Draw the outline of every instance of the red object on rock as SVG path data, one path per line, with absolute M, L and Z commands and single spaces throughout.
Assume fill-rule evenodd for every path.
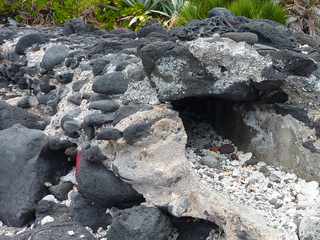
M 81 154 L 79 150 L 76 155 L 76 175 L 78 176 L 80 172 L 80 168 Z

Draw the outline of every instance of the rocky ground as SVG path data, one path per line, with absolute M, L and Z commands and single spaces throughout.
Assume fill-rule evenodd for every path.
M 320 44 L 308 35 L 292 32 L 274 22 L 236 17 L 224 9 L 213 9 L 208 19 L 192 22 L 188 26 L 167 31 L 157 24 L 148 25 L 137 33 L 124 29 L 108 32 L 95 29 L 78 20 L 71 21 L 63 27 L 37 27 L 21 26 L 13 22 L 0 28 L 1 59 L 0 76 L 0 240 L 84 239 L 134 240 L 234 240 L 238 239 L 277 240 L 307 240 L 320 239 L 319 185 L 320 175 L 320 118 L 319 109 L 320 75 L 318 68 L 320 57 Z

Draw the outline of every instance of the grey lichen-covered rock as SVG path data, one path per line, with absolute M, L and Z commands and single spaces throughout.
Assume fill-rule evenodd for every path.
M 282 115 L 276 113 L 271 109 L 256 108 L 255 110 L 249 111 L 244 115 L 244 122 L 247 127 L 247 131 L 248 135 L 244 132 L 245 128 L 241 128 L 242 136 L 252 136 L 248 139 L 242 139 L 242 145 L 254 153 L 259 158 L 270 164 L 283 167 L 288 171 L 292 170 L 299 176 L 311 180 L 320 180 L 320 173 L 319 175 L 320 168 L 319 163 L 320 151 L 316 150 L 319 145 L 319 140 L 317 140 L 315 130 L 310 128 L 300 121 L 289 115 L 282 116 Z M 239 134 L 239 131 L 234 131 L 235 135 Z
M 243 43 L 239 43 L 227 38 L 222 38 L 216 36 L 211 38 L 202 38 L 189 42 L 184 45 L 180 45 L 169 42 L 159 42 L 147 45 L 141 48 L 140 53 L 145 70 L 150 76 L 151 81 L 158 91 L 159 98 L 164 101 L 168 101 L 182 99 L 187 97 L 206 96 L 219 97 L 232 100 L 248 100 L 256 98 L 256 93 L 251 83 L 260 83 L 267 80 L 264 75 L 265 69 L 271 67 L 272 63 L 270 58 L 261 56 L 253 47 Z

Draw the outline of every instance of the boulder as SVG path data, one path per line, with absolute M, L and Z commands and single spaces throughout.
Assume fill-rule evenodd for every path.
M 104 128 L 100 130 L 100 131 L 97 135 L 97 140 L 117 140 L 123 136 L 122 132 L 119 131 L 119 130 L 112 128 Z
M 249 111 L 240 111 L 240 114 L 244 113 L 243 118 L 243 125 L 233 130 L 234 138 L 236 140 L 236 144 L 240 145 L 247 151 L 253 152 L 256 157 L 271 165 L 282 167 L 288 171 L 293 171 L 300 177 L 310 180 L 320 180 L 320 167 L 318 163 L 320 152 L 315 146 L 319 145 L 319 140 L 316 140 L 316 134 L 315 130 L 310 128 L 296 118 L 289 114 L 282 115 L 275 112 L 272 108 L 266 106 L 264 107 L 256 107 Z M 309 138 L 314 139 L 310 142 L 306 142 Z
M 272 46 L 279 49 L 293 49 L 299 46 L 293 33 L 289 31 L 286 27 L 280 24 L 271 21 L 263 20 L 257 20 L 255 21 L 251 21 L 240 26 L 239 30 L 243 32 L 249 32 L 254 33 L 258 35 L 259 43 Z
M 166 105 L 159 105 L 150 110 L 140 111 L 122 120 L 114 127 L 120 131 L 123 131 L 129 127 L 140 123 L 149 122 L 151 126 L 146 137 L 139 138 L 130 144 L 125 141 L 119 140 L 115 142 L 103 141 L 100 142 L 101 149 L 109 159 L 114 159 L 112 162 L 112 169 L 124 180 L 128 182 L 140 193 L 145 197 L 147 202 L 166 210 L 171 214 L 177 217 L 190 217 L 208 220 L 215 223 L 223 229 L 228 240 L 238 240 L 240 236 L 245 236 L 249 239 L 269 240 L 270 239 L 281 239 L 282 232 L 267 225 L 262 215 L 257 211 L 249 207 L 243 206 L 239 206 L 233 201 L 228 200 L 227 196 L 203 183 L 196 174 L 189 161 L 186 157 L 185 148 L 187 141 L 186 133 L 182 122 L 177 113 L 167 108 Z M 119 234 L 126 232 L 122 227 L 123 231 L 118 231 L 116 236 L 123 236 Z M 123 224 L 129 228 L 131 226 Z
M 94 202 L 93 202 L 82 197 L 81 194 L 77 193 L 72 199 L 71 206 L 71 213 L 73 221 L 74 221 L 83 226 L 88 226 L 95 231 L 100 227 L 106 228 L 109 224 L 111 224 L 112 219 L 111 215 L 106 213 L 107 209 Z
M 45 35 L 41 33 L 30 33 L 21 37 L 18 41 L 15 47 L 15 51 L 16 53 L 21 55 L 24 54 L 26 49 L 36 44 L 40 44 L 44 43 L 48 40 L 48 36 Z
M 148 239 L 159 240 L 167 240 L 173 230 L 171 226 L 170 219 L 165 215 L 158 209 L 153 207 L 138 206 L 128 209 L 122 210 L 113 218 L 112 223 L 109 230 L 107 234 L 107 238 L 111 240 L 144 240 Z
M 128 80 L 124 78 L 123 74 L 120 72 L 112 72 L 101 76 L 97 76 L 94 81 L 92 86 L 92 90 L 97 93 L 107 94 L 111 95 L 116 94 L 120 94 L 124 93 L 127 89 L 128 85 Z
M 44 196 L 47 191 L 44 182 L 55 182 L 57 177 L 67 173 L 69 169 L 65 156 L 62 151 L 54 151 L 46 148 L 48 140 L 45 134 L 38 130 L 34 130 L 28 129 L 20 125 L 15 125 L 10 128 L 1 131 L 0 136 L 0 163 L 1 167 L 0 182 L 0 219 L 6 224 L 10 226 L 22 226 L 32 220 L 35 207 L 37 202 Z
M 81 157 L 78 176 L 77 176 L 79 191 L 83 197 L 100 205 L 101 206 L 106 208 L 131 206 L 135 205 L 143 200 L 142 196 L 135 191 L 129 184 L 124 182 L 119 178 L 111 171 L 105 168 L 102 163 L 96 162 L 89 162 L 82 158 L 82 154 Z
M 46 126 L 47 124 L 46 120 L 42 119 L 41 117 L 28 112 L 25 110 L 21 108 L 12 106 L 3 101 L 0 100 L 0 130 L 8 128 L 15 124 L 20 124 L 26 127 L 34 129 L 39 129 L 43 130 Z
M 100 100 L 98 101 L 94 101 L 90 103 L 89 108 L 89 109 L 93 109 L 100 110 L 105 113 L 111 112 L 115 112 L 120 106 L 118 103 L 112 100 Z
M 47 49 L 40 64 L 41 67 L 48 71 L 53 69 L 55 66 L 60 64 L 64 61 L 68 54 L 68 48 L 63 45 L 55 45 Z
M 216 36 L 211 38 L 201 38 L 181 45 L 170 42 L 158 42 L 149 44 L 140 48 L 140 54 L 145 70 L 154 86 L 156 87 L 159 99 L 163 101 L 171 101 L 191 97 L 211 96 L 235 101 L 252 100 L 258 98 L 253 83 L 261 83 L 267 86 L 269 76 L 265 74 L 266 69 L 270 68 L 271 64 L 270 59 L 262 56 L 252 47 L 243 42 L 239 43 L 227 38 L 222 38 Z

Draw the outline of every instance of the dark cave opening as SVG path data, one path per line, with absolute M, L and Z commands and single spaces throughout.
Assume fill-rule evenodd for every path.
M 251 135 L 250 131 L 243 121 L 243 113 L 251 108 L 250 103 L 244 103 L 209 97 L 193 97 L 171 102 L 174 110 L 178 111 L 183 122 L 188 136 L 188 142 L 187 146 L 191 148 L 195 136 L 192 132 L 195 128 L 195 131 L 201 131 L 201 125 L 205 124 L 212 127 L 216 134 L 222 137 L 230 140 L 236 144 L 241 150 L 245 150 L 247 144 L 243 139 L 250 139 Z M 211 143 L 208 142 L 207 148 L 211 148 Z

